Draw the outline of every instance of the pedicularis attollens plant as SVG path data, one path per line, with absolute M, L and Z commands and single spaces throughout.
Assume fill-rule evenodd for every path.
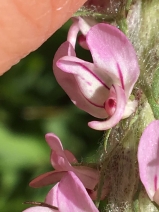
M 41 175 L 31 182 L 29 186 L 36 187 L 45 186 L 51 184 L 55 184 L 46 197 L 46 201 L 42 203 L 34 202 L 35 206 L 28 208 L 25 212 L 38 212 L 42 211 L 49 212 L 55 211 L 76 212 L 80 211 L 93 212 L 97 211 L 120 212 L 154 212 L 159 211 L 159 100 L 159 0 L 89 0 L 83 6 L 72 18 L 72 24 L 68 32 L 67 40 L 58 48 L 53 60 L 53 72 L 57 81 L 67 94 L 75 106 L 93 116 L 94 121 L 89 122 L 87 125 L 95 130 L 102 130 L 104 134 L 102 146 L 99 151 L 101 156 L 96 164 L 83 164 L 77 161 L 74 155 L 69 151 L 64 149 L 58 137 L 52 133 L 46 134 L 46 140 L 51 149 L 51 163 L 54 168 L 54 170 Z M 75 47 L 77 43 L 91 54 L 92 61 L 83 60 L 77 57 Z

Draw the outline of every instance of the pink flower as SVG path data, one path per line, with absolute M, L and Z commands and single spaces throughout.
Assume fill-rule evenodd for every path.
M 53 63 L 54 74 L 58 82 L 66 92 L 74 104 L 81 109 L 98 118 L 103 119 L 108 118 L 103 121 L 94 121 L 87 123 L 91 128 L 99 130 L 106 130 L 116 125 L 121 119 L 129 116 L 134 112 L 137 105 L 137 101 L 130 101 L 129 97 L 132 91 L 133 87 L 139 76 L 139 69 L 136 54 L 132 45 L 125 35 L 117 28 L 108 24 L 102 23 L 95 24 L 94 22 L 89 21 L 79 18 L 80 19 L 75 19 L 69 31 L 67 41 L 60 46 L 55 55 Z M 77 34 L 80 29 L 86 40 L 81 41 L 82 46 L 89 49 L 93 59 L 93 63 L 82 60 L 76 57 L 75 49 L 75 45 L 77 37 Z
M 144 131 L 141 137 L 138 148 L 138 158 L 139 168 L 140 178 L 145 188 L 150 199 L 158 204 L 159 204 L 159 120 L 155 120 L 148 125 Z
M 41 175 L 30 182 L 30 186 L 33 187 L 40 187 L 55 183 L 61 180 L 61 179 L 68 171 L 72 171 L 76 174 L 83 184 L 88 190 L 90 192 L 90 196 L 94 199 L 96 198 L 96 193 L 94 189 L 98 182 L 99 178 L 99 171 L 90 167 L 80 165 L 78 166 L 72 166 L 71 163 L 77 163 L 77 161 L 73 154 L 69 151 L 68 150 L 64 150 L 62 145 L 61 142 L 57 136 L 52 133 L 48 133 L 45 137 L 47 142 L 51 149 L 51 163 L 55 170 Z M 103 190 L 102 197 L 103 199 L 108 191 L 108 184 L 106 184 Z
M 72 172 L 68 172 L 61 180 L 59 183 L 58 183 L 51 189 L 46 197 L 45 203 L 50 204 L 48 205 L 54 206 L 58 208 L 58 210 L 54 210 L 54 209 L 48 207 L 38 206 L 29 208 L 22 212 L 54 212 L 52 211 L 59 212 L 86 212 L 84 211 L 91 212 L 99 212 L 98 210 L 89 196 L 85 188 L 77 176 Z

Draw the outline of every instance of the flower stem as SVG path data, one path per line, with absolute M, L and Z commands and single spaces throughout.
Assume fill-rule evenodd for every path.
M 105 136 L 104 147 L 105 153 L 107 151 L 107 147 L 109 136 L 111 132 L 112 128 L 108 130 L 107 129 Z
M 105 175 L 105 169 L 109 161 L 109 159 L 108 161 L 106 157 L 103 164 L 102 165 L 102 169 L 101 167 L 99 182 L 97 192 L 97 198 L 95 204 L 98 209 L 99 206 L 101 197 L 103 185 L 104 185 Z M 104 149 L 106 153 L 107 151 L 107 147 L 108 141 L 112 128 L 108 130 L 107 129 L 105 136 L 104 145 Z

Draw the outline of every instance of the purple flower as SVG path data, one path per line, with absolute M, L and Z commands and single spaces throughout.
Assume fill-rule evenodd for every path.
M 141 137 L 138 148 L 138 158 L 139 168 L 140 178 L 145 188 L 150 199 L 158 204 L 159 204 L 159 120 L 155 120 L 148 125 L 144 131 Z
M 107 120 L 99 121 L 94 121 L 87 123 L 91 128 L 99 130 L 106 130 L 116 125 L 121 119 L 129 116 L 134 112 L 137 105 L 137 101 L 130 101 L 129 97 L 132 91 L 133 87 L 139 76 L 139 69 L 136 54 L 132 45 L 125 35 L 117 28 L 108 24 L 102 23 L 95 24 L 89 20 L 86 21 L 80 17 L 79 19 L 75 19 L 69 31 L 67 41 L 60 46 L 55 55 L 53 63 L 53 68 L 55 76 L 58 82 L 66 92 L 74 104 L 81 109 L 98 118 Z M 81 41 L 82 46 L 89 49 L 93 59 L 93 63 L 82 60 L 76 57 L 75 45 L 79 29 L 85 37 L 85 41 Z
M 54 209 L 50 207 L 37 206 L 29 208 L 22 212 L 71 212 L 86 212 L 84 211 L 91 212 L 99 212 L 98 210 L 89 196 L 85 188 L 77 176 L 72 172 L 68 172 L 61 180 L 59 183 L 58 183 L 51 189 L 46 197 L 45 203 L 47 203 L 47 204 L 58 208 L 58 210 Z

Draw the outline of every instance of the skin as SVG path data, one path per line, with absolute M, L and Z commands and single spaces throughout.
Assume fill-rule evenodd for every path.
M 50 0 L 30 0 L 26 1 L 22 0 L 0 0 L 0 24 L 1 28 L 0 33 L 0 75 L 7 71 L 13 65 L 19 62 L 20 59 L 24 57 L 32 51 L 36 49 L 46 40 L 72 16 L 72 14 L 86 2 L 86 0 Z

